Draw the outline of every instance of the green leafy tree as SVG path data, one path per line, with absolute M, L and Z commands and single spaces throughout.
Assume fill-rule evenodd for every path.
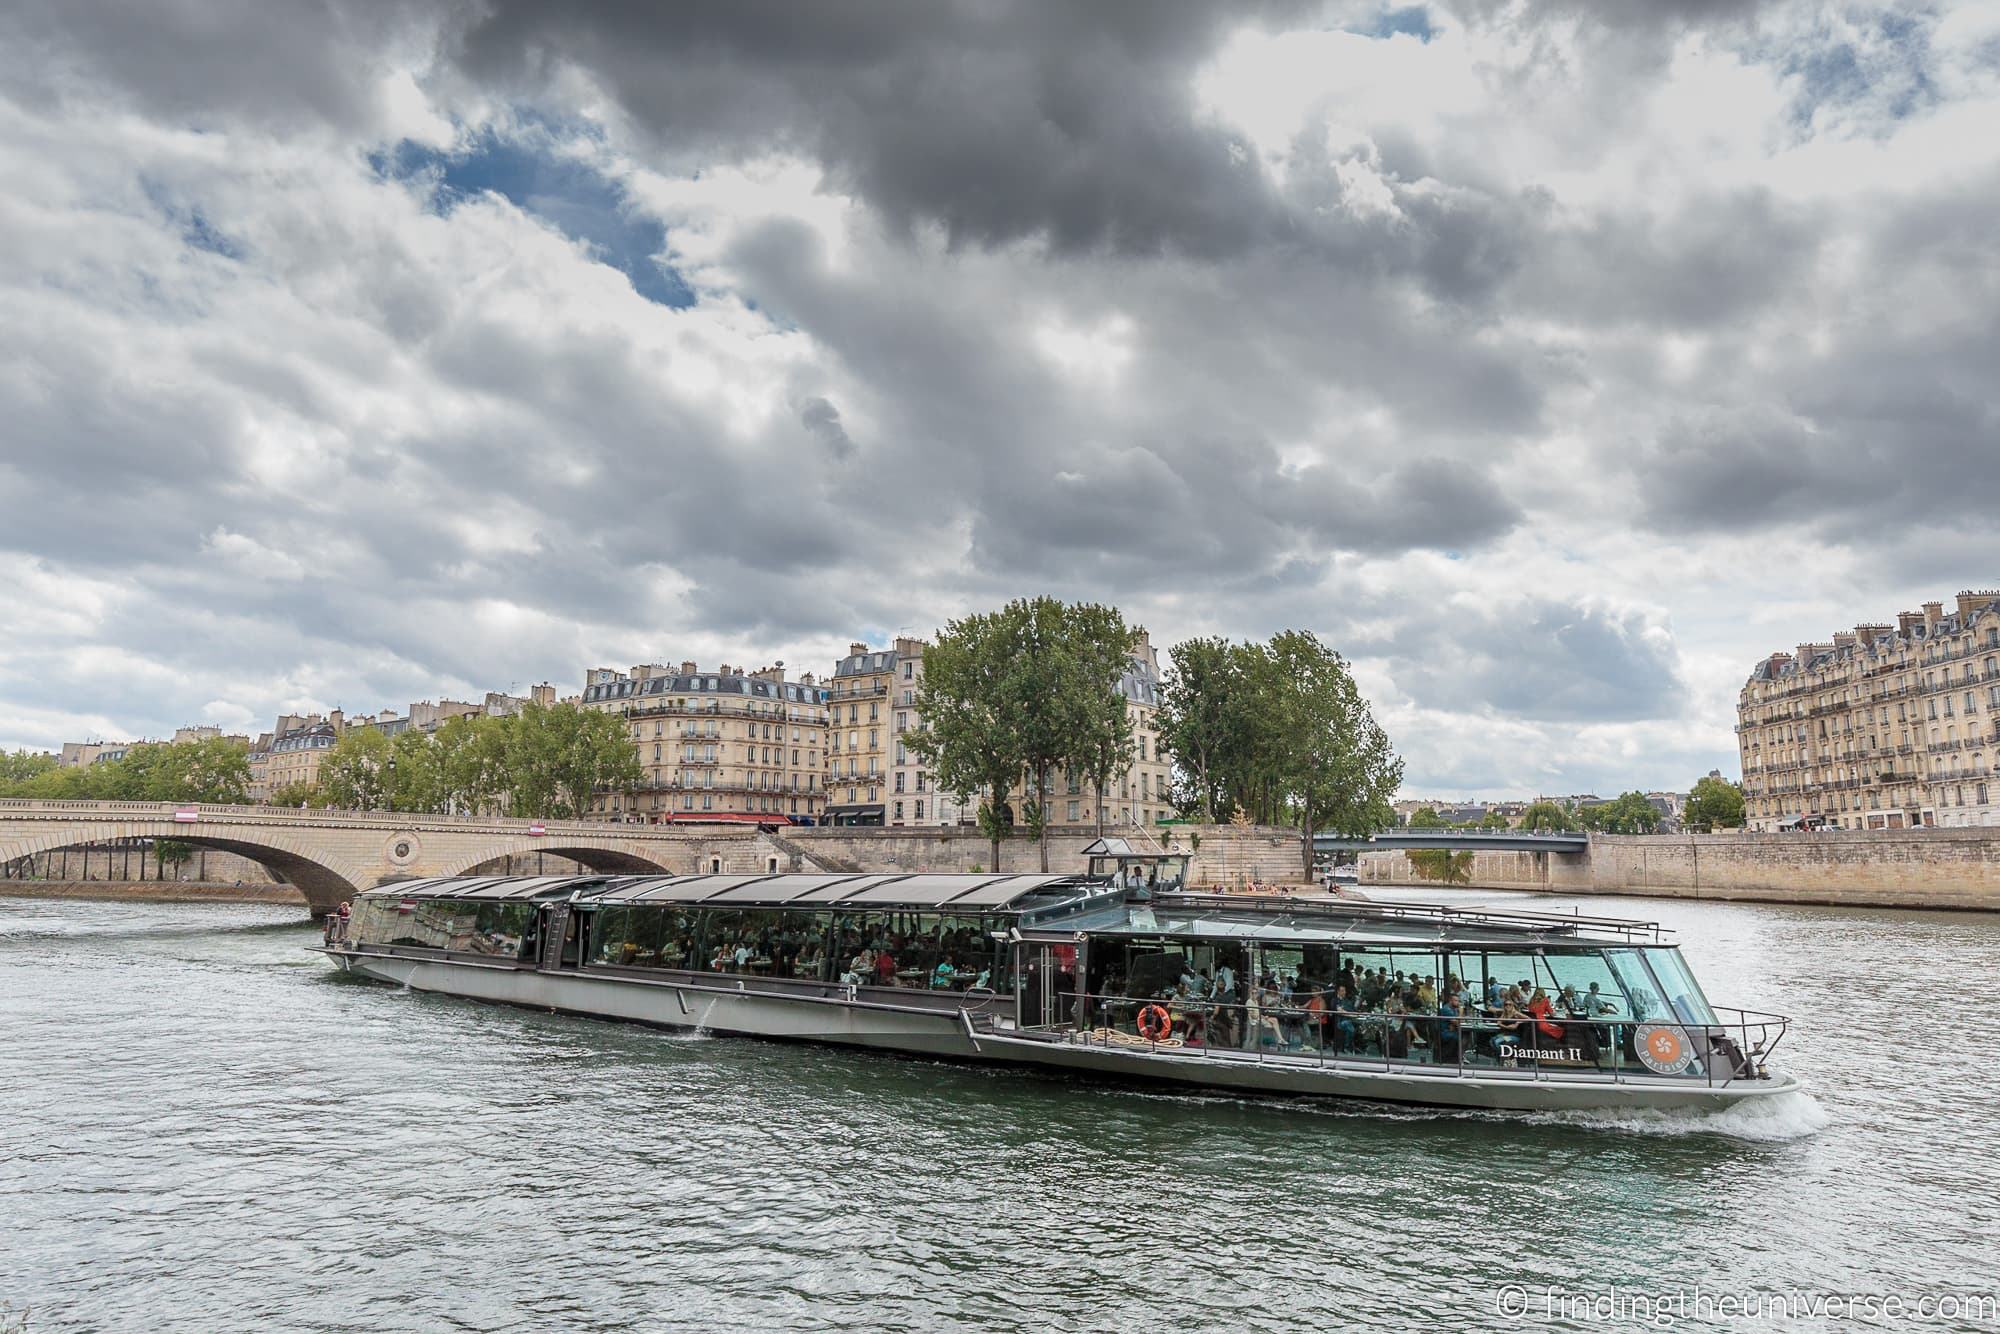
M 18 750 L 13 752 L 0 752 L 0 796 L 13 797 L 26 797 L 33 783 L 58 769 L 57 756 L 47 753 Z
M 1489 810 L 1477 823 L 1477 829 L 1488 832 L 1504 832 L 1511 828 L 1507 818 L 1497 810 Z
M 250 778 L 247 746 L 216 736 L 162 747 L 151 777 L 159 800 L 237 805 L 247 800 Z
M 1614 834 L 1647 834 L 1656 831 L 1661 821 L 1660 813 L 1639 791 L 1629 791 L 1610 801 L 1586 808 L 1582 814 L 1587 827 Z
M 511 812 L 520 817 L 575 819 L 587 813 L 597 792 L 630 792 L 643 781 L 643 771 L 624 720 L 618 715 L 565 702 L 550 706 L 530 704 L 511 717 L 495 721 Z
M 1717 829 L 1741 828 L 1744 824 L 1746 812 L 1744 796 L 1740 785 L 1711 774 L 1700 779 L 1694 784 L 1685 810 L 1685 822 L 1688 828 L 1701 832 L 1711 832 Z
M 1299 826 L 1303 880 L 1311 883 L 1315 857 L 1313 835 L 1323 829 L 1352 837 L 1365 836 L 1394 823 L 1390 801 L 1402 778 L 1403 766 L 1358 689 L 1343 658 L 1307 631 L 1284 631 L 1272 638 L 1269 651 L 1283 685 L 1273 698 L 1274 711 L 1283 724 L 1276 775 Z
M 407 728 L 391 739 L 387 775 L 388 808 L 399 811 L 437 813 L 446 809 L 446 797 L 441 769 L 441 756 L 432 734 Z
M 1240 751 L 1246 688 L 1242 659 L 1235 647 L 1222 638 L 1198 638 L 1182 642 L 1170 649 L 1170 666 L 1161 683 L 1157 720 L 1161 744 L 1175 760 L 1176 805 L 1181 814 L 1207 823 L 1226 818 L 1226 774 Z
M 1011 606 L 1000 611 L 978 614 L 948 623 L 924 654 L 924 679 L 917 704 L 924 725 L 905 734 L 906 747 L 929 763 L 938 786 L 965 803 L 984 791 L 977 820 L 991 843 L 993 867 L 1001 864 L 999 841 L 1011 832 L 1004 815 L 1025 762 L 1017 732 L 1009 718 L 1018 643 L 1015 608 Z
M 319 785 L 328 805 L 339 809 L 369 811 L 390 809 L 392 743 L 384 733 L 374 727 L 357 727 L 346 731 L 326 753 L 319 767 Z
M 1091 726 L 1080 748 L 1084 753 L 1080 762 L 1079 776 L 1093 788 L 1096 796 L 1096 831 L 1101 837 L 1105 831 L 1105 806 L 1111 781 L 1130 767 L 1135 755 L 1134 733 L 1127 701 L 1123 695 L 1114 691 L 1104 694 L 1095 704 L 1101 714 Z
M 1448 823 L 1435 808 L 1424 805 L 1411 814 L 1408 820 L 1408 827 L 1414 829 L 1443 829 L 1448 827 Z
M 1004 678 L 1008 706 L 1005 714 L 1042 815 L 1036 834 L 1042 871 L 1049 870 L 1048 814 L 1055 771 L 1086 772 L 1097 749 L 1117 746 L 1114 738 L 1121 728 L 1129 744 L 1129 727 L 1120 708 L 1115 716 L 1106 705 L 1130 661 L 1134 633 L 1116 609 L 1096 604 L 1068 604 L 1047 596 L 1011 603 L 1001 614 L 1007 618 L 1016 646 L 1013 670 Z
M 1405 854 L 1416 875 L 1425 880 L 1450 885 L 1465 884 L 1470 882 L 1474 854 L 1470 851 L 1453 851 L 1445 849 L 1411 850 Z
M 1579 826 L 1573 814 L 1560 804 L 1552 801 L 1542 800 L 1530 804 L 1525 810 L 1520 828 L 1525 832 L 1549 833 L 1575 831 Z
M 439 809 L 461 814 L 476 813 L 493 808 L 509 785 L 505 773 L 504 720 L 462 714 L 446 721 L 432 736 L 443 803 Z
M 269 802 L 273 807 L 320 807 L 327 804 L 325 796 L 317 785 L 302 781 L 296 781 L 279 786 L 270 793 Z
M 153 843 L 153 853 L 158 869 L 158 878 L 166 879 L 166 869 L 169 865 L 180 866 L 192 859 L 194 851 L 193 845 L 182 840 L 166 839 L 156 839 Z

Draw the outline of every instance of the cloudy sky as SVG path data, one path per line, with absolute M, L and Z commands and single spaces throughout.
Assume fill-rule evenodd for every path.
M 1161 642 L 1310 627 L 1352 657 L 1421 794 L 1522 794 L 1686 785 L 1714 765 L 1734 774 L 1734 692 L 1760 655 L 2000 578 L 1992 490 L 2000 444 L 2000 4 L 1766 4 L 1665 0 L 1286 5 L 904 3 L 771 5 L 12 0 L 0 23 L 0 747 L 155 734 L 198 720 L 255 731 L 282 708 L 367 709 L 550 680 L 572 693 L 586 665 L 686 659 L 825 671 L 839 652 L 1032 592 L 1115 601 Z

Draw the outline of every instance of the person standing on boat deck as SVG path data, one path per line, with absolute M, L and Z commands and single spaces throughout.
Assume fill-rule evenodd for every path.
M 343 942 L 347 941 L 352 911 L 351 901 L 343 900 L 338 907 L 335 939 Z

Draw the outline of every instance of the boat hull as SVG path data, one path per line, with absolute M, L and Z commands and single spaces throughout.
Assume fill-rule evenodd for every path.
M 1576 1110 L 1711 1109 L 1794 1091 L 1799 1084 L 1786 1075 L 1714 1085 L 1683 1079 L 1610 1079 L 1385 1063 L 1193 1048 L 1051 1039 L 1010 1032 L 1003 1017 L 988 1031 L 978 1010 L 921 1009 L 837 994 L 814 996 L 763 992 L 725 979 L 701 983 L 541 971 L 506 965 L 330 949 L 329 953 L 346 971 L 415 990 L 663 1027 L 851 1046 L 974 1062 L 1026 1066 L 1109 1079 L 1246 1093 L 1343 1098 L 1439 1107 L 1525 1111 Z

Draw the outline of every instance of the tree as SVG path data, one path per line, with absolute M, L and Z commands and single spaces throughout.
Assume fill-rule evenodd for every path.
M 1553 801 L 1540 800 L 1531 804 L 1525 809 L 1520 828 L 1525 832 L 1545 833 L 1550 832 L 1569 832 L 1579 828 L 1576 819 L 1565 807 Z
M 166 867 L 170 864 L 177 866 L 184 864 L 192 858 L 194 850 L 191 844 L 181 840 L 167 839 L 155 839 L 153 843 L 153 851 L 158 869 L 158 879 L 166 879 Z
M 54 772 L 58 767 L 57 756 L 48 753 L 30 752 L 24 749 L 13 752 L 0 751 L 0 796 L 14 797 L 27 795 L 28 786 L 44 775 Z
M 938 786 L 964 802 L 985 791 L 977 819 L 992 845 L 992 866 L 1000 867 L 1000 840 L 1010 832 L 1005 817 L 1008 801 L 1024 764 L 1016 732 L 1007 719 L 1009 686 L 1016 641 L 1011 607 L 950 622 L 924 654 L 924 678 L 916 706 L 924 725 L 905 734 L 906 747 L 929 762 Z
M 1011 604 L 1002 613 L 1008 616 L 1018 644 L 1015 668 L 1006 678 L 1009 703 L 1006 718 L 1016 734 L 1016 744 L 1042 816 L 1033 829 L 1038 841 L 1041 871 L 1049 870 L 1048 815 L 1055 771 L 1084 774 L 1100 750 L 1129 746 L 1130 728 L 1117 687 L 1129 665 L 1134 634 L 1115 608 L 1089 603 L 1068 604 L 1045 596 Z M 1116 713 L 1106 704 L 1107 697 L 1118 701 Z
M 1661 820 L 1659 812 L 1639 791 L 1628 791 L 1611 801 L 1584 808 L 1582 815 L 1586 827 L 1614 834 L 1643 834 L 1655 832 Z
M 1452 851 L 1445 849 L 1412 850 L 1405 854 L 1415 873 L 1420 878 L 1449 885 L 1466 883 L 1470 881 L 1474 855 L 1471 851 Z
M 1079 772 L 1080 776 L 1092 786 L 1096 796 L 1096 832 L 1101 837 L 1105 831 L 1105 807 L 1109 786 L 1113 778 L 1128 769 L 1134 758 L 1134 735 L 1127 703 L 1123 695 L 1113 692 L 1105 695 L 1099 702 L 1102 714 L 1085 738 L 1082 749 L 1086 751 Z
M 1506 817 L 1496 809 L 1487 811 L 1477 823 L 1477 828 L 1483 831 L 1492 832 L 1505 832 L 1511 827 Z
M 1428 806 L 1418 808 L 1409 816 L 1408 827 L 1414 829 L 1442 829 L 1448 827 L 1448 823 L 1435 808 Z
M 462 714 L 447 720 L 432 736 L 442 803 L 438 809 L 453 813 L 476 813 L 491 808 L 507 788 L 504 759 L 504 720 Z
M 1404 769 L 1361 695 L 1343 658 L 1306 631 L 1284 631 L 1272 638 L 1269 657 L 1283 686 L 1272 695 L 1273 718 L 1281 724 L 1275 778 L 1299 825 L 1303 880 L 1311 883 L 1315 857 L 1313 836 L 1323 828 L 1350 837 L 1364 837 L 1394 822 L 1390 803 Z
M 523 817 L 575 819 L 587 812 L 598 791 L 630 792 L 645 778 L 624 719 L 617 715 L 564 702 L 549 706 L 530 704 L 509 718 L 488 721 L 496 728 L 512 814 Z
M 388 773 L 388 809 L 400 811 L 436 813 L 447 809 L 440 751 L 432 734 L 407 728 L 391 740 Z
M 278 787 L 271 792 L 268 802 L 275 807 L 320 807 L 328 804 L 324 795 L 316 784 L 300 781 L 295 781 Z
M 340 809 L 366 811 L 390 809 L 392 743 L 383 732 L 373 727 L 356 727 L 346 731 L 326 753 L 319 768 L 319 785 L 328 805 Z
M 1024 774 L 1035 806 L 1028 819 L 1037 836 L 1043 870 L 1048 866 L 1047 818 L 1054 774 L 1058 769 L 1081 776 L 1130 745 L 1130 724 L 1116 686 L 1130 661 L 1134 633 L 1114 608 L 1039 597 L 1017 600 L 996 611 L 949 623 L 925 655 L 925 679 L 917 706 L 925 725 L 905 736 L 905 744 L 931 764 L 939 785 L 965 801 L 984 789 L 990 810 L 982 815 L 997 867 L 1007 798 Z
M 1691 791 L 1684 817 L 1687 827 L 1698 832 L 1710 832 L 1717 829 L 1740 828 L 1745 824 L 1745 803 L 1741 786 L 1712 773 L 1698 780 Z
M 1242 664 L 1232 645 L 1222 638 L 1196 638 L 1174 646 L 1170 652 L 1171 665 L 1161 683 L 1157 721 L 1161 744 L 1176 761 L 1176 805 L 1181 814 L 1209 823 L 1225 818 L 1224 773 L 1235 751 L 1243 686 Z
M 247 746 L 217 736 L 162 747 L 152 776 L 157 800 L 237 805 L 247 800 L 250 777 Z

